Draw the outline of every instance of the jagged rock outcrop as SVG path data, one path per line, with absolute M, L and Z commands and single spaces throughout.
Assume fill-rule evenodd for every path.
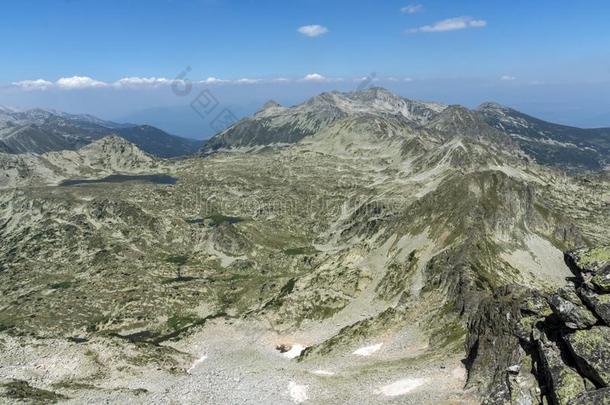
M 503 403 L 527 403 L 527 399 L 539 396 L 538 387 L 535 377 L 531 370 L 534 365 L 528 354 L 533 350 L 534 340 L 531 335 L 531 329 L 536 322 L 551 312 L 544 298 L 535 291 L 515 286 L 508 286 L 497 289 L 494 295 L 482 300 L 477 313 L 468 324 L 469 333 L 465 342 L 469 354 L 466 363 L 469 372 L 467 385 L 481 387 L 487 396 L 487 404 Z M 530 317 L 523 317 L 522 313 L 527 313 Z
M 610 247 L 598 247 L 600 248 L 575 250 L 577 251 L 566 253 L 566 262 L 574 275 L 580 281 L 579 295 L 588 307 L 600 318 L 607 324 L 610 324 L 610 295 L 607 295 L 610 281 Z
M 539 363 L 537 373 L 545 389 L 544 393 L 552 404 L 566 404 L 578 397 L 581 393 L 586 391 L 586 383 L 582 376 L 572 367 L 564 362 L 565 355 L 560 341 L 552 341 L 546 334 L 542 334 L 539 339 L 536 352 L 539 357 Z
M 606 326 L 596 326 L 586 330 L 579 330 L 574 333 L 566 335 L 565 340 L 573 355 L 580 370 L 597 385 L 606 387 L 610 385 L 610 328 Z
M 549 303 L 557 316 L 568 328 L 575 329 L 586 329 L 596 324 L 597 320 L 595 316 L 589 311 L 586 308 L 576 293 L 573 288 L 561 288 L 557 293 L 549 297 Z
M 610 261 L 610 247 L 593 249 L 583 249 L 565 253 L 565 261 L 576 277 L 572 283 L 551 294 L 516 286 L 506 286 L 496 289 L 493 295 L 481 301 L 476 312 L 469 321 L 466 348 L 468 354 L 467 365 L 469 372 L 468 385 L 480 387 L 488 404 L 510 403 L 515 404 L 610 404 L 610 322 L 599 314 L 604 312 L 599 310 L 610 298 L 604 283 Z

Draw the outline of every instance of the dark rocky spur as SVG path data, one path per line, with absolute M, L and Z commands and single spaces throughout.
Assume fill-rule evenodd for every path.
M 467 365 L 469 372 L 468 385 L 479 387 L 484 393 L 485 403 L 552 404 L 610 404 L 610 325 L 607 311 L 610 295 L 604 284 L 610 262 L 608 246 L 591 249 L 581 249 L 565 253 L 565 261 L 575 275 L 568 285 L 551 294 L 517 286 L 506 286 L 499 289 L 486 299 L 482 300 L 477 311 L 470 320 L 466 347 L 468 354 Z

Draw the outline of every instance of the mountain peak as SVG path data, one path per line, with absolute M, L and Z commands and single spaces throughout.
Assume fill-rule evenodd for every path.
M 256 117 L 262 117 L 275 114 L 280 112 L 284 110 L 284 108 L 280 104 L 273 100 L 269 100 L 263 105 L 261 109 L 258 110 L 255 114 Z
M 262 110 L 267 110 L 265 109 L 273 108 L 282 107 L 281 104 L 280 104 L 274 100 L 269 100 L 263 105 Z
M 511 110 L 511 108 L 496 102 L 484 102 L 478 106 L 476 110 L 480 112 L 488 112 L 503 113 L 507 112 Z
M 506 138 L 499 133 L 496 129 L 487 124 L 478 110 L 472 110 L 460 105 L 450 105 L 445 110 L 438 114 L 427 124 L 427 128 L 435 129 L 451 136 L 464 136 L 475 139 L 484 140 L 493 140 L 494 143 L 500 143 L 505 144 Z
M 134 144 L 117 135 L 112 134 L 83 147 L 77 151 L 78 154 L 92 161 L 103 162 L 107 162 L 103 165 L 116 169 L 132 167 L 147 167 L 151 165 L 155 162 L 154 158 L 143 151 Z
M 92 143 L 91 145 L 101 145 L 99 146 L 105 145 L 128 146 L 135 146 L 135 145 L 123 138 L 115 134 L 111 134 L 109 135 L 104 137 Z

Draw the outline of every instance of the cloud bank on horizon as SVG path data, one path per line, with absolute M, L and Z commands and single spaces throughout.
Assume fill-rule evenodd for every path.
M 100 89 L 106 88 L 125 89 L 135 89 L 154 88 L 176 84 L 184 84 L 189 83 L 197 85 L 236 85 L 284 83 L 291 83 L 322 82 L 326 83 L 341 82 L 357 82 L 367 79 L 361 76 L 347 78 L 326 76 L 318 73 L 311 73 L 299 78 L 287 78 L 283 77 L 271 78 L 256 78 L 222 79 L 211 77 L 199 80 L 193 80 L 181 78 L 131 77 L 122 78 L 113 82 L 106 82 L 85 76 L 62 77 L 55 81 L 51 81 L 43 79 L 24 80 L 11 83 L 10 87 L 30 91 Z M 411 77 L 389 77 L 374 77 L 372 81 L 384 80 L 393 82 L 398 81 L 413 81 Z

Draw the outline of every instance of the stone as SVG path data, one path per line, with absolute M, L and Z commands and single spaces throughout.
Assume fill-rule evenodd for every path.
M 529 294 L 526 294 L 524 298 L 522 298 L 520 309 L 523 315 L 536 315 L 539 317 L 544 317 L 549 316 L 552 312 L 547 301 L 543 295 L 539 291 L 535 290 L 530 290 Z
M 576 371 L 563 362 L 561 352 L 555 343 L 550 341 L 544 336 L 538 343 L 538 347 L 541 363 L 541 367 L 546 383 L 548 394 L 551 398 L 553 403 L 559 405 L 566 405 L 583 393 L 586 389 L 583 379 Z
M 608 326 L 610 326 L 610 294 L 597 294 L 590 288 L 584 286 L 579 289 L 579 295 L 586 304 L 598 317 L 602 319 L 604 323 Z
M 564 287 L 550 297 L 548 302 L 555 315 L 568 327 L 572 329 L 583 329 L 591 327 L 597 323 L 597 318 L 583 305 L 581 300 L 572 288 Z
M 544 322 L 545 318 L 552 314 L 553 312 L 547 301 L 547 299 L 536 290 L 531 290 L 531 294 L 526 294 L 521 300 L 520 310 L 521 316 L 516 322 L 514 330 L 514 334 L 522 341 L 530 345 L 535 344 L 535 341 L 539 338 L 537 325 Z
M 507 369 L 508 372 L 514 374 L 519 374 L 521 368 L 522 367 L 518 364 L 510 366 Z
M 603 271 L 606 267 L 610 265 L 610 246 L 600 246 L 593 248 L 589 248 L 579 249 L 571 252 L 567 252 L 564 256 L 565 262 L 578 279 L 582 281 L 587 279 Z
M 569 405 L 610 405 L 610 388 L 604 388 L 585 392 L 577 397 L 573 400 L 569 402 Z
M 610 293 L 610 265 L 607 266 L 595 274 L 591 279 L 591 283 L 601 292 L 606 293 Z
M 564 339 L 568 345 L 576 360 L 578 367 L 584 375 L 593 381 L 599 386 L 606 387 L 610 386 L 610 327 L 601 326 L 597 326 L 587 330 L 579 330 L 565 336 Z

